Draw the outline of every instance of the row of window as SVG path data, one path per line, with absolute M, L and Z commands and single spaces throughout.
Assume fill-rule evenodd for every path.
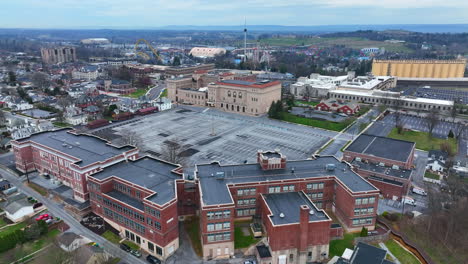
M 100 186 L 96 183 L 95 183 L 88 181 L 88 186 L 89 190 L 93 190 L 98 191 L 100 190 Z
M 145 228 L 144 226 L 129 219 L 117 213 L 112 211 L 107 208 L 104 208 L 104 212 L 105 216 L 118 222 L 122 223 L 126 226 L 134 230 L 139 233 L 144 234 L 145 234 Z
M 161 224 L 157 221 L 152 220 L 154 219 L 148 218 L 147 219 L 147 224 L 150 226 L 154 227 L 158 230 L 161 230 Z
M 156 246 L 152 243 L 148 241 L 147 244 L 148 242 L 148 248 L 151 252 L 155 252 L 155 247 L 156 249 L 156 254 L 160 255 L 161 257 L 163 254 L 163 249 L 160 247 L 156 245 Z
M 150 207 L 146 206 L 145 205 L 145 210 L 144 208 L 145 212 L 146 212 L 153 216 L 157 218 L 160 218 L 161 217 L 160 212 L 159 210 L 156 210 Z
M 354 210 L 354 214 L 355 216 L 362 215 L 373 214 L 374 212 L 374 208 L 372 207 L 368 207 L 370 208 L 355 208 Z
M 103 198 L 103 201 L 104 205 L 111 207 L 115 210 L 119 212 L 123 212 L 124 214 L 132 217 L 140 221 L 140 222 L 144 222 L 145 220 L 144 216 L 137 212 L 133 210 L 127 208 L 106 198 Z
M 226 232 L 226 233 L 213 234 L 209 234 L 207 237 L 208 242 L 225 241 L 227 241 L 231 239 L 231 234 L 230 232 Z
M 244 209 L 237 209 L 237 215 L 238 217 L 245 216 L 250 216 L 255 215 L 256 211 L 256 209 L 254 208 L 248 208 Z
M 375 202 L 375 197 L 370 197 L 366 198 L 356 198 L 355 201 L 355 205 L 357 205 L 374 204 Z
M 221 223 L 217 223 L 207 224 L 207 231 L 211 232 L 212 231 L 218 231 L 223 230 L 230 229 L 230 222 L 225 222 Z
M 207 212 L 207 218 L 208 220 L 221 219 L 223 218 L 228 219 L 232 216 L 230 216 L 231 212 L 229 210 L 225 210 L 223 211 Z
M 234 92 L 232 94 L 233 97 L 236 98 L 237 94 L 234 90 Z M 227 94 L 228 97 L 231 97 L 231 91 L 228 91 Z M 240 91 L 238 94 L 239 99 L 240 98 L 242 98 L 242 94 Z
M 114 189 L 124 193 L 126 193 L 130 195 L 131 195 L 131 192 L 132 188 L 123 184 L 116 182 L 114 182 Z
M 254 198 L 250 198 L 252 199 L 241 199 L 237 200 L 237 205 L 241 206 L 250 205 L 255 205 L 256 203 L 256 199 Z
M 316 193 L 307 193 L 307 197 L 308 196 L 312 199 L 319 199 L 323 198 L 323 192 L 320 192 Z
M 281 193 L 281 188 L 283 192 L 291 192 L 295 190 L 295 186 L 293 185 L 288 185 L 284 186 L 277 186 L 273 186 L 268 188 L 268 193 Z
M 324 187 L 324 183 L 322 182 L 318 182 L 320 183 L 308 183 L 307 185 L 307 189 L 311 189 L 314 190 L 319 189 L 323 189 Z
M 352 220 L 352 224 L 353 226 L 364 225 L 371 225 L 373 221 L 373 218 L 361 218 L 359 219 L 354 219 Z
M 237 191 L 237 195 L 240 196 L 256 195 L 256 188 L 248 188 L 246 189 L 238 189 Z

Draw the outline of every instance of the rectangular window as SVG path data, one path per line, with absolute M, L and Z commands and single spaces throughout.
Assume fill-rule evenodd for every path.
M 158 246 L 156 246 L 156 253 L 161 256 L 163 255 L 163 251 L 162 248 L 161 248 Z
M 363 198 L 362 200 L 362 204 L 368 204 L 368 198 Z
M 357 209 L 354 209 L 354 215 L 357 216 L 361 213 L 360 212 L 359 208 L 355 208 Z
M 307 189 L 312 189 L 312 183 L 308 183 L 306 186 Z
M 369 204 L 374 204 L 375 202 L 375 197 L 369 197 Z
M 161 224 L 160 223 L 155 221 L 154 224 L 154 225 L 157 230 L 161 230 Z
M 218 230 L 222 230 L 223 228 L 223 224 L 221 223 L 216 223 L 215 225 L 215 229 Z
M 230 229 L 230 222 L 226 222 L 224 223 L 223 224 L 223 229 Z
M 148 241 L 148 249 L 152 252 L 154 252 L 154 244 Z
M 361 198 L 356 198 L 355 201 L 355 205 L 361 205 Z
M 210 232 L 215 230 L 215 225 L 213 224 L 208 224 L 207 227 L 207 231 L 209 231 Z

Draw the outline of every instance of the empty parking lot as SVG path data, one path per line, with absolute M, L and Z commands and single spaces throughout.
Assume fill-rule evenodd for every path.
M 187 158 L 187 165 L 206 163 L 217 161 L 227 164 L 247 162 L 256 162 L 256 150 L 270 150 L 279 149 L 291 160 L 308 158 L 322 145 L 338 133 L 304 126 L 291 124 L 265 118 L 243 116 L 239 115 L 221 112 L 217 110 L 183 106 L 179 108 L 145 117 L 135 122 L 112 128 L 117 134 L 122 134 L 128 131 L 133 131 L 142 137 L 142 150 L 148 150 L 154 155 L 158 156 L 162 151 L 161 147 L 164 141 L 173 141 L 185 146 Z

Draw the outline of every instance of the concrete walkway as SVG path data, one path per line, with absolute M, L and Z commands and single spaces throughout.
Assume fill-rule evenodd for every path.
M 389 250 L 383 242 L 380 242 L 379 245 L 382 249 L 386 250 L 387 252 L 393 260 L 395 263 L 396 264 L 401 264 L 401 263 Z

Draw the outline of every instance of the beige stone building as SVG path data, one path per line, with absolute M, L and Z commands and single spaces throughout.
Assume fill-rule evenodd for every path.
M 461 59 L 457 60 L 373 60 L 372 73 L 377 76 L 393 76 L 407 78 L 459 78 L 464 77 L 464 74 L 466 66 L 466 59 Z
M 249 115 L 261 115 L 267 113 L 272 102 L 281 99 L 281 82 L 277 81 L 256 81 L 244 76 L 238 76 L 232 73 L 224 72 L 208 72 L 204 73 L 195 73 L 192 75 L 173 78 L 167 80 L 168 97 L 174 102 L 184 104 L 214 107 L 224 111 Z
M 41 51 L 41 56 L 44 63 L 49 64 L 53 64 L 69 62 L 73 62 L 77 60 L 76 55 L 76 49 L 73 47 L 56 47 L 54 48 L 42 48 Z

